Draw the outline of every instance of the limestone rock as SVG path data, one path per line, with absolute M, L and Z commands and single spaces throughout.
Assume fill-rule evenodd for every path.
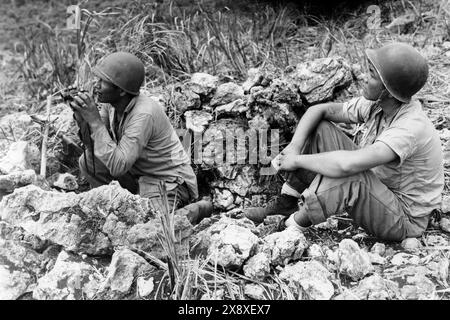
M 439 221 L 439 225 L 442 231 L 449 233 L 450 233 L 450 219 L 446 218 L 441 218 L 440 223 Z
M 437 295 L 435 291 L 436 286 L 433 282 L 423 275 L 412 275 L 406 278 L 407 284 L 401 288 L 401 295 L 404 299 L 411 300 L 433 300 L 437 299 Z
M 76 178 L 76 177 L 69 173 L 56 173 L 47 179 L 49 180 L 50 186 L 59 188 L 65 190 L 72 191 L 78 189 L 78 184 Z
M 70 300 L 93 299 L 97 292 L 103 279 L 101 274 L 91 265 L 80 258 L 62 251 L 59 255 L 54 267 L 50 272 L 38 280 L 37 286 L 33 292 L 33 298 L 40 300 Z
M 372 247 L 370 251 L 372 253 L 377 254 L 383 257 L 386 251 L 386 247 L 385 244 L 377 242 Z
M 203 133 L 203 132 L 208 125 L 212 120 L 213 118 L 211 114 L 209 112 L 201 110 L 189 110 L 191 111 L 186 111 L 184 114 L 186 122 L 186 128 L 193 131 L 194 132 L 199 133 Z
M 13 225 L 21 227 L 30 233 L 63 246 L 68 250 L 76 252 L 85 252 L 91 254 L 104 254 L 111 250 L 111 244 L 107 237 L 96 228 L 104 218 L 100 212 L 92 212 L 88 215 L 80 206 L 79 197 L 73 193 L 67 193 L 51 192 L 45 191 L 33 185 L 30 185 L 22 188 L 16 189 L 14 193 L 3 198 L 0 204 L 0 214 L 2 219 Z
M 201 108 L 201 100 L 199 95 L 188 88 L 184 87 L 176 87 L 172 89 L 168 103 L 170 105 L 179 113 L 183 113 L 188 110 Z
M 250 299 L 257 300 L 267 300 L 267 299 L 265 295 L 265 289 L 261 286 L 257 284 L 246 284 L 244 288 L 244 294 L 250 298 Z
M 108 273 L 104 283 L 102 285 L 102 292 L 110 291 L 110 294 L 115 298 L 121 298 L 127 295 L 131 290 L 131 288 L 136 278 L 150 273 L 155 269 L 146 260 L 137 254 L 130 250 L 125 248 L 115 252 L 112 258 L 111 264 L 108 268 Z
M 420 242 L 417 238 L 406 238 L 401 242 L 401 246 L 405 251 L 410 252 L 417 252 L 422 246 Z
M 263 280 L 269 275 L 270 271 L 270 259 L 266 253 L 261 252 L 249 258 L 243 268 L 244 274 L 248 277 L 254 279 Z
M 237 116 L 240 114 L 245 114 L 248 110 L 249 108 L 243 98 L 239 98 L 229 103 L 222 105 L 219 106 L 214 109 L 215 114 L 217 117 L 222 115 Z
M 210 103 L 211 106 L 220 106 L 225 105 L 234 101 L 238 99 L 242 99 L 244 96 L 244 91 L 241 86 L 231 82 L 225 83 L 218 86 L 216 91 Z
M 383 265 L 386 264 L 387 261 L 386 258 L 380 256 L 379 254 L 370 252 L 368 253 L 370 261 L 373 264 Z
M 345 274 L 355 280 L 358 280 L 362 278 L 366 275 L 374 271 L 374 269 L 370 261 L 369 256 L 367 252 L 359 248 L 358 244 L 354 241 L 350 239 L 345 239 L 340 242 L 338 251 L 339 267 L 340 272 Z
M 141 277 L 138 277 L 136 282 L 137 284 L 137 289 L 139 296 L 143 298 L 146 297 L 152 293 L 154 289 L 154 279 L 155 278 L 151 277 L 139 276 Z
M 201 255 L 206 255 L 210 256 L 213 263 L 217 258 L 217 263 L 225 267 L 240 267 L 249 256 L 255 251 L 258 241 L 258 237 L 251 231 L 256 231 L 254 223 L 247 219 L 234 219 L 226 217 L 222 217 L 221 219 L 194 236 L 192 248 L 191 250 L 194 256 Z
M 0 300 L 9 300 L 16 299 L 26 292 L 30 291 L 35 284 L 36 280 L 35 276 L 42 275 L 45 271 L 45 266 L 46 260 L 44 257 L 33 250 L 20 245 L 15 240 L 5 240 L 0 238 Z
M 296 85 L 309 104 L 315 104 L 332 99 L 335 90 L 344 88 L 352 82 L 351 68 L 345 60 L 339 57 L 327 57 L 305 62 L 298 64 L 294 70 L 291 73 L 287 74 L 287 78 L 294 84 Z
M 40 154 L 39 149 L 35 145 L 30 142 L 24 141 L 18 141 L 11 144 L 7 153 L 0 161 L 0 174 L 8 174 L 17 171 L 23 171 L 29 169 L 33 169 L 38 168 L 40 161 Z
M 14 172 L 6 175 L 0 175 L 0 190 L 7 192 L 11 192 L 16 188 L 31 184 L 36 181 L 36 174 L 34 170 L 30 169 L 29 170 L 21 171 Z
M 290 227 L 282 231 L 274 233 L 269 235 L 264 238 L 264 243 L 261 249 L 261 251 L 270 253 L 270 257 L 272 265 L 285 265 L 291 261 L 299 259 L 303 254 L 308 247 L 310 245 L 301 231 L 294 227 Z
M 359 299 L 364 300 L 391 300 L 400 296 L 399 286 L 396 282 L 385 279 L 383 279 L 379 274 L 375 274 L 361 280 L 357 288 L 353 289 L 352 291 Z
M 313 259 L 319 259 L 325 256 L 325 254 L 323 251 L 321 246 L 317 244 L 313 243 L 315 244 L 311 244 L 307 250 L 307 256 Z
M 411 264 L 415 265 L 419 263 L 420 259 L 418 256 L 401 252 L 394 255 L 391 260 L 390 263 L 395 266 L 400 266 L 402 265 Z
M 293 265 L 289 265 L 284 268 L 279 275 L 280 279 L 300 286 L 308 295 L 312 300 L 328 300 L 334 295 L 334 287 L 330 280 L 332 275 L 324 266 L 317 261 L 313 260 L 313 261 L 304 262 L 300 261 Z
M 5 115 L 0 118 L 0 129 L 1 135 L 4 139 L 0 139 L 0 158 L 3 158 L 6 154 L 12 142 L 18 141 L 22 139 L 32 131 L 37 130 L 37 132 L 40 132 L 40 125 L 34 122 L 30 116 L 24 112 L 18 112 Z
M 213 201 L 214 207 L 220 210 L 228 210 L 232 208 L 234 203 L 234 199 L 233 195 L 230 191 L 226 189 L 222 190 L 218 189 L 214 189 L 214 196 Z
M 218 83 L 218 77 L 214 76 L 204 73 L 193 73 L 190 80 L 188 86 L 191 90 L 202 97 L 206 97 L 208 96 L 216 90 Z

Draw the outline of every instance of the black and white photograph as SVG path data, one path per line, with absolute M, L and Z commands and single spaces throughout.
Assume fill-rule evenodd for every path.
M 131 300 L 169 318 L 192 319 L 249 317 L 262 319 L 300 311 L 305 303 L 321 309 L 316 300 L 450 300 L 450 0 L 316 0 L 0 0 L 0 300 Z

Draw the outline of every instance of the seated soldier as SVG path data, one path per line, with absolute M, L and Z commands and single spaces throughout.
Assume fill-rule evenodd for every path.
M 94 69 L 94 73 L 99 79 L 94 90 L 98 103 L 104 103 L 99 111 L 92 97 L 83 92 L 78 93 L 71 104 L 80 127 L 81 135 L 87 150 L 79 159 L 80 170 L 93 188 L 117 180 L 122 186 L 131 192 L 151 199 L 154 206 L 160 209 L 162 205 L 159 187 L 161 181 L 165 182 L 170 209 L 182 207 L 198 197 L 197 181 L 188 157 L 162 106 L 153 99 L 139 94 L 139 90 L 144 80 L 145 72 L 143 63 L 134 55 L 124 52 L 116 52 L 105 57 Z
M 311 225 L 323 222 L 330 216 L 346 211 L 361 228 L 381 239 L 399 241 L 409 237 L 419 237 L 427 227 L 432 211 L 440 207 L 444 183 L 443 158 L 440 139 L 432 123 L 423 110 L 419 101 L 410 99 L 425 85 L 428 75 L 427 61 L 413 48 L 407 44 L 393 43 L 375 50 L 365 50 L 370 67 L 362 97 L 355 98 L 345 103 L 325 103 L 310 107 L 301 119 L 291 142 L 273 161 L 275 169 L 288 171 L 287 182 L 283 185 L 280 196 L 263 208 L 249 208 L 243 213 L 250 219 L 260 222 L 269 214 L 291 215 L 285 222 L 286 226 L 295 226 L 301 230 Z M 345 123 L 365 123 L 366 130 L 358 147 L 330 121 Z M 297 205 L 299 197 L 301 206 Z

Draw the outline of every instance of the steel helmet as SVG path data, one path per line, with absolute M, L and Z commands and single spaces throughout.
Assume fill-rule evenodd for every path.
M 418 51 L 408 44 L 400 43 L 392 43 L 377 49 L 367 49 L 366 54 L 369 60 L 373 65 L 377 71 L 384 85 L 390 94 L 398 100 L 402 102 L 409 102 L 412 96 L 420 90 L 426 82 L 428 77 L 428 65 L 426 60 Z
M 104 57 L 93 69 L 94 74 L 104 80 L 112 83 L 126 92 L 135 95 L 139 95 L 139 90 L 144 80 L 145 74 L 145 69 L 141 60 L 131 53 L 125 52 L 115 52 Z

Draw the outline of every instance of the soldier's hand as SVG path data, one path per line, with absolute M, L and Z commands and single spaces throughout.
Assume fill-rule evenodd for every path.
M 74 111 L 80 114 L 83 119 L 90 124 L 97 121 L 101 121 L 101 118 L 95 102 L 94 101 L 91 96 L 84 92 L 80 92 L 74 96 L 74 100 L 70 104 Z

